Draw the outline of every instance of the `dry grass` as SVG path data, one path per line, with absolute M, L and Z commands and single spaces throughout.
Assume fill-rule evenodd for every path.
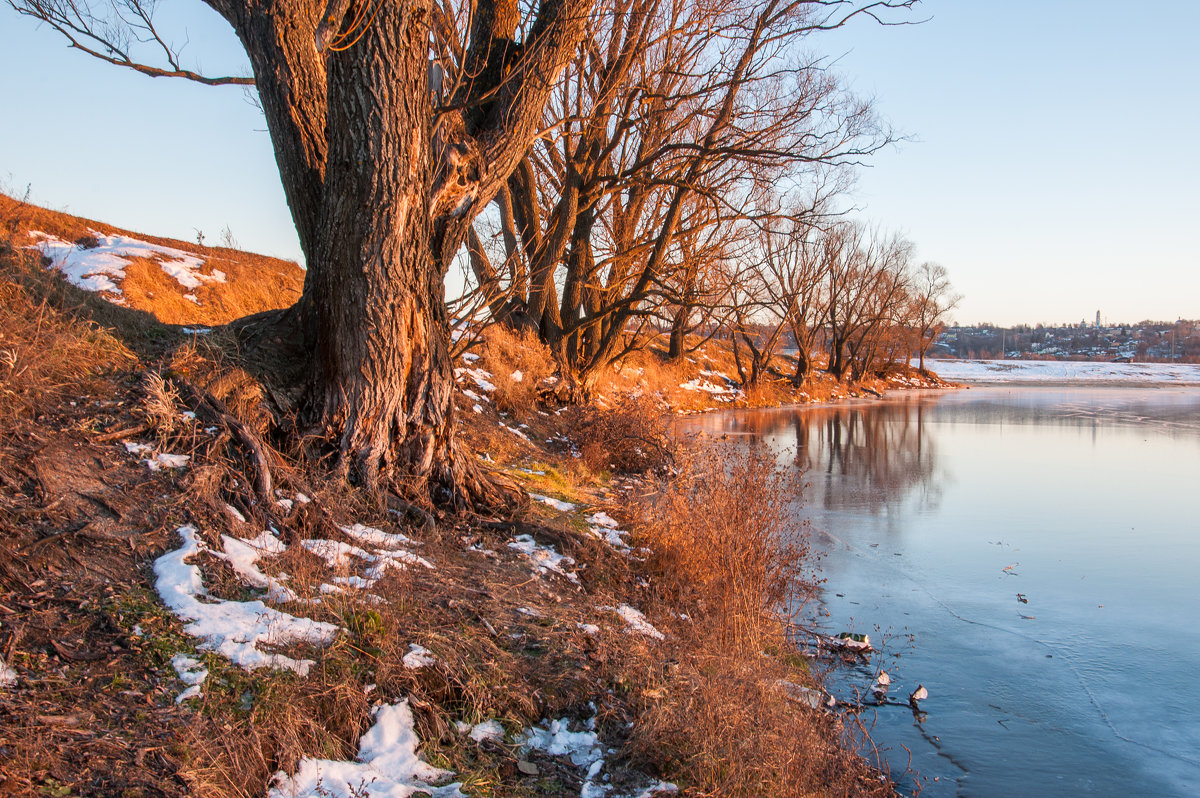
M 65 312 L 47 297 L 39 297 L 25 285 L 28 280 L 40 278 L 29 258 L 0 246 L 0 421 L 9 421 L 17 415 L 34 414 L 41 403 L 62 399 L 69 394 L 77 394 L 112 371 L 135 362 L 135 356 L 109 330 Z
M 493 325 L 484 332 L 480 349 L 486 369 L 494 375 L 496 388 L 492 398 L 498 409 L 526 421 L 538 407 L 540 385 L 555 373 L 555 364 L 550 352 L 533 332 L 520 333 L 509 330 L 500 325 Z
M 706 646 L 699 644 L 685 653 L 659 689 L 663 698 L 651 702 L 641 715 L 629 747 L 637 758 L 654 761 L 667 775 L 693 787 L 696 795 L 744 798 L 807 796 L 893 796 L 891 785 L 845 744 L 838 717 L 804 707 L 789 699 L 781 682 L 812 685 L 803 672 L 772 658 L 759 657 L 757 661 L 740 661 L 720 655 L 702 656 Z
M 779 467 L 769 451 L 760 448 L 736 456 L 717 449 L 698 453 L 655 495 L 648 497 L 640 508 L 639 539 L 652 550 L 649 563 L 672 603 L 686 608 L 720 646 L 740 656 L 778 642 L 784 632 L 781 623 L 802 605 L 814 589 L 807 525 L 798 519 L 791 504 L 799 498 L 801 487 L 793 471 Z
M 784 683 L 817 689 L 803 658 L 787 652 L 785 624 L 814 590 L 807 531 L 789 505 L 798 496 L 796 480 L 764 449 L 734 456 L 715 451 L 701 453 L 638 507 L 637 540 L 651 549 L 648 565 L 657 578 L 656 591 L 670 614 L 685 613 L 690 621 L 677 625 L 663 656 L 665 668 L 647 671 L 642 693 L 647 699 L 630 742 L 631 751 L 706 795 L 736 796 L 891 795 L 891 787 L 845 744 L 838 717 L 797 704 Z

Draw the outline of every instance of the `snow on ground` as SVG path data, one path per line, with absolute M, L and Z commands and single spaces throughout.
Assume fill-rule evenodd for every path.
M 28 248 L 37 249 L 52 261 L 53 267 L 63 272 L 68 281 L 84 290 L 122 295 L 119 281 L 125 278 L 125 270 L 132 262 L 131 258 L 143 258 L 156 261 L 162 270 L 177 281 L 183 288 L 194 289 L 205 283 L 226 283 L 226 274 L 214 268 L 208 275 L 201 271 L 205 261 L 196 255 L 182 250 L 154 244 L 118 234 L 107 235 L 91 230 L 98 246 L 86 248 L 39 231 L 30 231 L 29 235 L 38 241 Z M 189 295 L 192 300 L 198 302 L 193 296 Z
M 618 523 L 603 511 L 597 511 L 585 519 L 589 525 L 589 531 L 594 535 L 605 541 L 616 550 L 627 552 L 631 549 L 622 536 L 627 535 L 627 531 L 618 529 Z
M 429 569 L 434 569 L 434 565 L 427 560 L 406 550 L 390 548 L 377 548 L 371 551 L 344 542 L 325 539 L 307 539 L 300 542 L 303 548 L 324 560 L 329 568 L 336 571 L 347 571 L 355 560 L 371 564 L 364 571 L 362 576 L 341 574 L 331 579 L 334 583 L 360 589 L 372 588 L 390 567 L 403 570 L 409 565 L 421 565 Z M 398 546 L 400 539 L 409 540 L 405 536 L 388 534 L 376 529 L 357 524 L 353 527 L 342 527 L 343 531 L 357 538 L 384 542 L 389 546 Z
M 393 551 L 406 547 L 417 545 L 413 540 L 401 534 L 389 533 L 379 529 L 356 523 L 351 526 L 344 526 L 338 527 L 346 534 L 362 543 Z
M 600 608 L 612 610 L 617 613 L 627 624 L 626 632 L 641 634 L 660 640 L 664 639 L 664 635 L 651 624 L 641 612 L 627 604 L 622 604 L 617 607 Z
M 138 456 L 147 455 L 141 462 L 151 471 L 157 471 L 164 467 L 177 469 L 186 467 L 190 459 L 188 455 L 165 453 L 154 453 L 154 447 L 150 444 L 127 441 L 122 441 L 124 447 L 128 453 Z
M 0 687 L 10 687 L 16 685 L 18 678 L 16 671 L 9 666 L 2 657 L 0 659 Z
M 436 659 L 432 652 L 420 645 L 414 643 L 409 645 L 409 651 L 402 657 L 402 663 L 406 669 L 414 670 L 432 666 L 436 663 Z
M 187 455 L 166 453 L 157 453 L 151 458 L 145 459 L 143 462 L 150 471 L 157 471 L 164 467 L 175 469 L 185 468 L 191 457 Z
M 472 727 L 466 724 L 467 728 L 463 731 L 469 734 L 470 738 L 478 743 L 488 740 L 500 742 L 504 740 L 505 736 L 505 731 L 502 725 L 496 719 L 490 719 L 477 724 Z
M 308 551 L 324 560 L 329 568 L 333 570 L 343 570 L 349 567 L 352 557 L 367 561 L 371 560 L 371 554 L 362 548 L 344 542 L 325 539 L 314 538 L 301 541 L 301 546 Z
M 200 568 L 186 561 L 207 549 L 192 525 L 183 525 L 177 530 L 183 541 L 182 548 L 165 553 L 155 561 L 156 588 L 164 604 L 183 620 L 188 621 L 184 631 L 200 639 L 199 648 L 218 652 L 243 668 L 276 667 L 290 669 L 304 676 L 314 663 L 310 660 L 297 660 L 282 654 L 265 652 L 258 644 L 277 647 L 299 644 L 322 646 L 332 642 L 340 629 L 334 625 L 288 614 L 268 606 L 262 601 L 237 602 L 210 597 L 204 585 Z
M 256 538 L 249 540 L 222 535 L 223 551 L 212 550 L 210 553 L 226 561 L 240 578 L 249 586 L 267 589 L 267 600 L 276 603 L 284 603 L 298 601 L 298 596 L 280 580 L 265 573 L 257 566 L 257 561 L 264 555 L 279 555 L 287 548 L 279 539 L 269 532 L 265 532 Z
M 567 757 L 574 766 L 585 770 L 584 781 L 580 789 L 580 798 L 604 798 L 614 787 L 607 783 L 609 776 L 601 773 L 605 763 L 605 751 L 595 730 L 596 720 L 594 716 L 582 724 L 583 728 L 578 731 L 570 731 L 572 722 L 566 718 L 545 722 L 543 727 L 533 726 L 518 737 L 523 752 L 536 750 L 551 756 Z M 636 798 L 645 798 L 662 793 L 673 793 L 678 790 L 677 786 L 663 781 L 655 781 L 637 793 Z M 609 798 L 620 798 L 614 795 Z
M 601 526 L 614 529 L 619 526 L 618 522 L 602 510 L 594 513 L 586 519 L 588 523 L 594 526 Z
M 1200 365 L 1188 364 L 1128 363 L 1065 361 L 981 360 L 926 360 L 927 367 L 946 380 L 973 383 L 1113 383 L 1136 383 L 1200 384 Z
M 579 577 L 573 572 L 566 570 L 564 566 L 574 565 L 575 561 L 571 557 L 557 553 L 553 546 L 543 546 L 536 543 L 531 535 L 519 535 L 507 544 L 509 548 L 515 549 L 528 557 L 538 572 L 554 571 L 565 577 L 574 583 L 579 585 Z
M 181 681 L 188 686 L 176 699 L 177 704 L 194 697 L 202 696 L 202 686 L 208 675 L 208 670 L 197 659 L 181 654 L 177 654 L 172 658 L 171 663 Z
M 577 505 L 540 494 L 530 493 L 530 498 L 544 503 L 559 511 L 566 512 L 572 511 L 576 509 Z
M 529 441 L 528 437 L 521 429 L 507 425 L 502 422 L 498 422 L 499 426 L 505 429 L 524 440 Z
M 434 767 L 421 759 L 417 753 L 419 742 L 413 723 L 412 714 L 406 699 L 394 704 L 378 706 L 374 711 L 375 723 L 361 736 L 357 760 L 352 762 L 323 759 L 303 758 L 294 776 L 289 776 L 281 770 L 276 774 L 268 794 L 269 798 L 406 798 L 415 794 L 424 794 L 439 798 L 462 798 L 459 782 L 437 788 L 430 785 L 454 774 L 450 771 Z
M 732 401 L 743 392 L 735 385 L 733 380 L 723 373 L 709 370 L 701 370 L 701 376 L 679 385 L 684 390 L 705 392 L 722 401 Z M 704 377 L 717 378 L 723 384 L 718 384 Z
M 464 368 L 460 367 L 454 369 L 455 377 L 456 381 L 460 381 L 465 377 L 470 377 L 481 390 L 488 393 L 492 393 L 496 390 L 496 386 L 488 380 L 494 378 L 492 373 L 480 368 Z

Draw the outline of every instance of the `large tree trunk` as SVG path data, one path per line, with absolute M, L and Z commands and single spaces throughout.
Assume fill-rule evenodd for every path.
M 346 51 L 330 54 L 328 82 L 329 112 L 325 196 L 317 232 L 316 258 L 310 266 L 311 293 L 316 294 L 317 350 L 310 409 L 339 440 L 343 472 L 370 485 L 401 460 L 416 474 L 426 475 L 449 454 L 452 376 L 438 292 L 431 295 L 436 270 L 430 246 L 431 135 L 424 30 L 393 0 L 384 0 L 383 7 L 360 41 Z
M 427 71 L 427 30 L 415 14 L 407 13 L 399 0 L 382 0 L 384 7 L 356 45 L 331 56 L 328 69 L 328 155 L 324 196 L 306 293 L 314 294 L 315 362 L 305 415 L 338 445 L 340 472 L 352 481 L 372 488 L 384 481 L 411 480 L 418 491 L 426 487 L 437 500 L 487 499 L 488 488 L 477 472 L 472 458 L 460 456 L 454 445 L 453 375 L 449 354 L 441 269 L 432 245 L 430 199 L 433 176 L 430 154 L 432 133 Z

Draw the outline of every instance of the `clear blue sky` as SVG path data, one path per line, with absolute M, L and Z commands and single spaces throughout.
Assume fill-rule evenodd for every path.
M 858 92 L 873 97 L 881 114 L 912 139 L 878 156 L 862 173 L 853 199 L 866 219 L 906 233 L 919 247 L 918 257 L 944 263 L 964 298 L 956 317 L 963 322 L 1027 323 L 1091 320 L 1098 308 L 1111 321 L 1200 317 L 1200 48 L 1200 1 L 1174 0 L 1147 5 L 1098 0 L 926 0 L 912 17 L 929 19 L 922 25 L 884 28 L 862 23 L 818 41 Z M 299 257 L 262 118 L 236 87 L 210 88 L 176 80 L 152 79 L 69 52 L 55 33 L 0 7 L 0 178 L 17 191 L 30 184 L 36 202 L 146 232 L 192 240 L 200 228 L 211 244 L 226 224 L 243 246 L 272 255 Z M 210 72 L 246 72 L 247 66 L 232 32 L 204 4 L 196 1 L 162 5 L 169 29 L 190 39 L 184 58 Z

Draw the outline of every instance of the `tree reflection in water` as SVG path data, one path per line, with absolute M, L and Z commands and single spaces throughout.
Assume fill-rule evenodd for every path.
M 680 430 L 735 441 L 742 436 L 755 437 L 767 443 L 777 453 L 781 463 L 789 462 L 805 472 L 808 487 L 804 500 L 827 511 L 850 510 L 889 515 L 908 499 L 916 499 L 918 509 L 931 510 L 938 507 L 946 475 L 937 470 L 937 447 L 925 419 L 938 397 L 921 396 L 883 402 L 760 411 L 728 412 L 682 421 Z

